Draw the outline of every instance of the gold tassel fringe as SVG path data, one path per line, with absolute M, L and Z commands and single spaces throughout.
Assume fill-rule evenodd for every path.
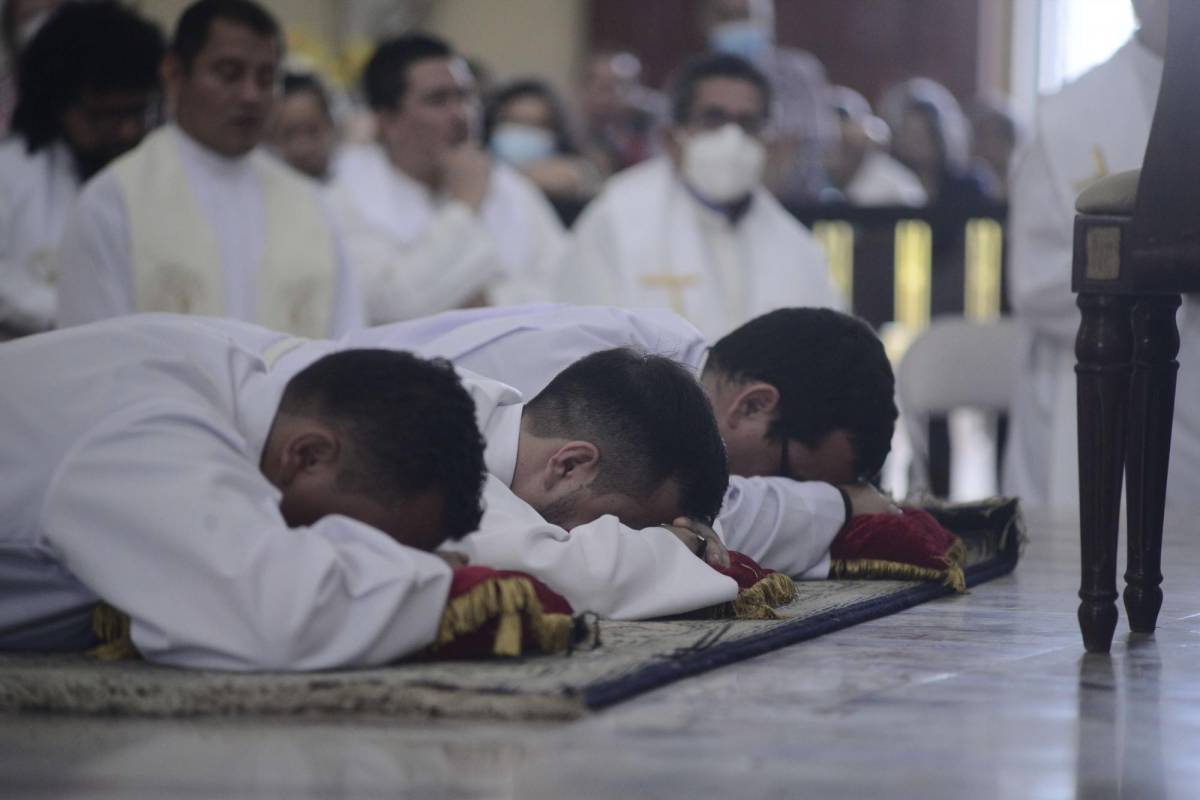
M 572 621 L 571 615 L 545 612 L 530 581 L 517 575 L 485 580 L 464 594 L 450 600 L 443 614 L 434 652 L 440 647 L 455 641 L 458 637 L 476 632 L 494 618 L 498 620 L 493 650 L 493 655 L 514 657 L 522 655 L 523 631 L 527 625 L 534 635 L 538 649 L 546 653 L 567 652 L 571 643 Z
M 965 593 L 966 587 L 964 568 L 967 554 L 966 547 L 962 540 L 956 537 L 954 543 L 947 551 L 943 558 L 946 568 L 941 570 L 899 562 L 874 559 L 844 560 L 835 560 L 831 563 L 830 578 L 853 579 L 879 579 L 940 581 L 945 585 L 960 593 Z
M 130 618 L 122 612 L 102 602 L 94 607 L 92 614 L 92 629 L 101 644 L 87 651 L 87 655 L 102 661 L 110 661 L 141 658 L 131 638 L 131 625 Z
M 774 573 L 761 579 L 749 588 L 739 591 L 738 595 L 732 603 L 733 617 L 737 619 L 750 619 L 767 620 L 780 618 L 773 608 L 784 605 L 794 600 L 797 595 L 795 584 L 790 577 L 781 573 Z

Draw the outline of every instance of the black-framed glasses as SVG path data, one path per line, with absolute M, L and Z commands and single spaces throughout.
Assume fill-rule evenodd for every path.
M 696 128 L 706 131 L 715 131 L 730 123 L 735 124 L 742 128 L 745 133 L 752 137 L 761 137 L 767 123 L 767 116 L 763 114 L 731 114 L 719 107 L 705 107 L 697 110 L 692 116 L 691 125 Z

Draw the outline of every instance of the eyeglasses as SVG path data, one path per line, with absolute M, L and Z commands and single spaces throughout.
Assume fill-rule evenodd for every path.
M 730 123 L 740 126 L 748 136 L 757 137 L 761 135 L 766 125 L 767 120 L 765 115 L 757 114 L 731 114 L 719 107 L 706 107 L 700 109 L 693 115 L 691 123 L 693 127 L 706 131 L 715 131 Z

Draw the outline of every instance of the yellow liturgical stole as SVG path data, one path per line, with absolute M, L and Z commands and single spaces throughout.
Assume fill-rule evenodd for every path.
M 227 317 L 220 243 L 196 199 L 172 134 L 165 128 L 149 135 L 135 153 L 117 162 L 113 170 L 125 197 L 130 240 L 135 306 L 139 312 L 162 312 Z M 258 180 L 265 209 L 265 231 L 256 280 L 256 322 L 268 328 L 319 339 L 329 335 L 336 279 L 335 247 L 316 192 L 304 180 L 270 159 L 252 154 L 250 162 Z

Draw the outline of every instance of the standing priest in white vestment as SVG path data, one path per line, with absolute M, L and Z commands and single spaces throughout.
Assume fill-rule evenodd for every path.
M 762 138 L 771 106 L 772 90 L 762 72 L 743 59 L 729 55 L 707 55 L 688 62 L 675 82 L 672 94 L 673 127 L 665 140 L 668 154 L 611 177 L 601 195 L 587 208 L 574 227 L 556 275 L 555 299 L 570 303 L 644 307 L 668 307 L 691 321 L 710 339 L 716 339 L 756 315 L 785 306 L 842 306 L 830 280 L 826 259 L 817 241 L 761 185 L 765 155 Z
M 562 226 L 549 203 L 534 184 L 511 168 L 488 157 L 477 144 L 478 112 L 473 83 L 466 65 L 445 42 L 427 35 L 411 34 L 382 42 L 365 69 L 362 87 L 378 124 L 379 143 L 346 148 L 334 164 L 334 197 L 343 216 L 348 252 L 366 292 L 369 319 L 375 324 L 407 319 L 467 305 L 499 305 L 545 299 L 547 282 L 563 239 Z
M 864 481 L 877 474 L 887 453 L 896 417 L 893 374 L 882 345 L 867 325 L 840 312 L 818 309 L 782 309 L 751 321 L 714 344 L 715 357 L 705 364 L 708 345 L 694 326 L 667 310 L 543 305 L 454 311 L 419 320 L 362 330 L 346 336 L 347 346 L 396 348 L 448 359 L 459 366 L 511 385 L 528 398 L 539 394 L 562 368 L 589 353 L 618 346 L 665 356 L 703 377 L 703 386 L 717 406 L 719 429 L 729 445 L 731 480 L 716 522 L 725 543 L 769 568 L 796 576 L 824 578 L 829 572 L 828 546 L 850 516 L 893 510 L 894 506 Z M 493 445 L 490 427 L 481 422 L 490 449 Z
M 342 332 L 362 323 L 362 301 L 317 185 L 259 149 L 274 100 L 283 43 L 276 20 L 249 0 L 200 0 L 182 14 L 163 68 L 176 122 L 150 135 L 140 146 L 97 175 L 84 189 L 63 238 L 60 254 L 60 323 L 68 325 L 139 311 L 163 311 L 235 318 L 302 335 L 317 337 Z
M 1022 375 L 1014 401 L 1004 488 L 1032 507 L 1078 510 L 1078 478 L 1074 344 L 1080 317 L 1070 288 L 1075 197 L 1089 184 L 1106 175 L 1139 167 L 1144 156 L 1162 76 L 1166 40 L 1167 0 L 1136 0 L 1133 4 L 1141 25 L 1137 33 L 1108 60 L 1040 102 L 1033 141 L 1020 158 L 1013 174 L 1009 228 L 1010 248 L 1010 300 L 1027 336 Z M 1200 509 L 1200 378 L 1200 302 L 1188 296 L 1177 315 L 1181 345 L 1167 509 L 1174 514 Z M 1195 154 L 1179 153 L 1179 158 L 1193 158 Z
M 101 599 L 132 618 L 132 642 L 149 661 L 199 668 L 309 670 L 387 663 L 430 644 L 436 636 L 452 579 L 446 561 L 428 552 L 475 529 L 479 521 L 484 455 L 471 398 L 450 366 L 387 350 L 344 350 L 330 342 L 307 343 L 236 321 L 141 314 L 22 339 L 0 346 L 0 475 L 0 650 L 80 650 L 92 644 L 91 611 Z
M 0 144 L 0 340 L 52 328 L 56 318 L 55 255 L 71 206 L 83 182 L 140 141 L 155 117 L 159 70 L 164 48 L 163 38 L 157 27 L 120 3 L 110 2 L 70 3 L 51 16 L 22 52 L 20 93 L 12 124 L 12 136 Z

